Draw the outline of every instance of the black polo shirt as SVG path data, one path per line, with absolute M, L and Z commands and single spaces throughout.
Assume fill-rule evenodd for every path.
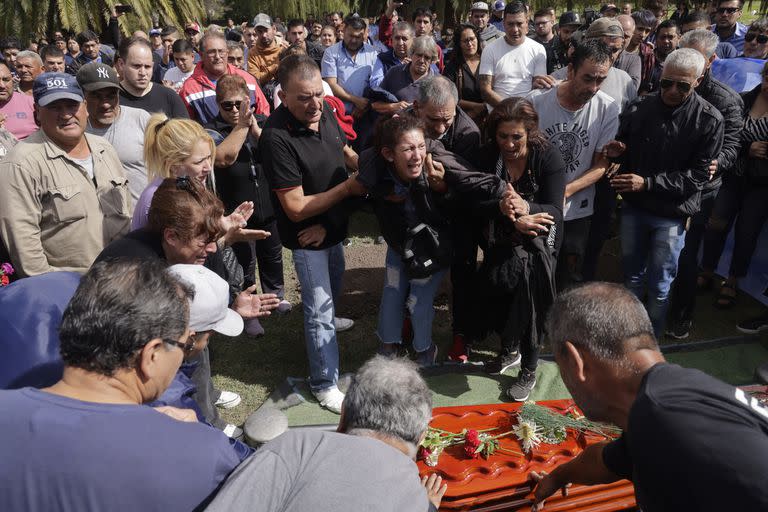
M 322 224 L 327 232 L 324 242 L 318 247 L 305 248 L 311 250 L 322 250 L 341 242 L 347 235 L 348 212 L 344 200 L 323 213 L 296 223 L 289 219 L 274 192 L 302 186 L 304 195 L 312 195 L 324 192 L 345 181 L 348 177 L 343 151 L 347 139 L 329 106 L 324 103 L 318 132 L 308 129 L 295 118 L 282 103 L 267 119 L 259 144 L 264 171 L 273 191 L 272 201 L 276 214 L 279 233 L 284 246 L 292 250 L 302 249 L 297 240 L 298 232 L 315 224 Z

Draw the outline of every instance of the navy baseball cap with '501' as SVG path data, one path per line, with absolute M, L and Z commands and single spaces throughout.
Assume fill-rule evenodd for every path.
M 52 73 L 40 74 L 34 81 L 33 86 L 33 97 L 36 104 L 43 107 L 55 101 L 63 99 L 67 99 L 79 102 L 84 100 L 82 91 L 75 77 L 66 73 Z

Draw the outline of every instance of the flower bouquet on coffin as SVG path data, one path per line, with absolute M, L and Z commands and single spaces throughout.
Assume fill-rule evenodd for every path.
M 0 287 L 7 286 L 10 282 L 10 277 L 8 277 L 16 272 L 13 267 L 10 263 L 7 262 L 0 264 Z

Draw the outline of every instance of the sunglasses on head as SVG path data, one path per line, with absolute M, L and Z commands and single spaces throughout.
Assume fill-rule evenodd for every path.
M 220 106 L 223 110 L 227 111 L 231 111 L 235 109 L 240 109 L 240 103 L 242 102 L 236 101 L 221 101 Z
M 726 7 L 717 8 L 717 13 L 720 14 L 732 14 L 740 10 L 740 9 L 736 7 L 732 7 L 724 8 Z
M 749 33 L 745 35 L 745 41 L 747 42 L 751 42 L 756 39 L 759 44 L 764 44 L 768 42 L 768 35 L 765 35 L 753 33 Z
M 689 82 L 679 81 L 663 78 L 660 81 L 660 87 L 664 89 L 670 88 L 675 84 L 678 90 L 678 91 L 684 94 L 688 93 L 691 90 L 692 86 Z

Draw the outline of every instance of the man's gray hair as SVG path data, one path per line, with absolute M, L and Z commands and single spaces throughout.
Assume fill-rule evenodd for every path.
M 225 41 L 226 45 L 226 38 L 223 32 L 219 31 L 206 31 L 202 37 L 200 41 L 200 48 L 204 53 L 206 45 L 206 42 L 213 39 L 217 39 Z
M 427 428 L 432 415 L 432 394 L 413 362 L 405 359 L 389 359 L 379 355 L 364 364 L 357 372 L 346 394 L 343 405 L 344 425 L 347 432 L 354 430 L 367 430 L 397 438 L 416 446 Z
M 701 49 L 704 53 L 704 57 L 708 60 L 714 55 L 720 38 L 715 33 L 710 30 L 704 29 L 699 29 L 690 31 L 683 35 L 678 46 L 681 48 Z
M 699 51 L 688 48 L 679 48 L 668 55 L 664 62 L 664 68 L 669 68 L 687 72 L 694 71 L 697 77 L 702 75 L 706 65 L 706 61 L 704 57 Z
M 458 92 L 456 86 L 448 79 L 441 75 L 431 75 L 418 80 L 419 92 L 418 99 L 418 103 L 422 106 L 429 104 L 438 107 L 443 107 L 452 102 L 457 105 L 459 100 Z
M 393 30 L 393 36 L 395 33 L 408 32 L 410 37 L 414 37 L 415 33 L 414 27 L 409 23 L 405 21 L 399 21 L 394 25 Z
M 624 343 L 633 339 L 633 349 L 644 348 L 658 350 L 651 322 L 642 302 L 626 288 L 618 284 L 603 282 L 593 282 L 588 284 L 572 288 L 558 295 L 548 313 L 545 328 L 546 338 L 551 345 L 554 353 L 562 353 L 566 341 L 587 351 L 598 358 L 620 364 L 625 362 L 628 347 Z
M 37 62 L 39 66 L 43 66 L 42 60 L 39 54 L 30 50 L 20 51 L 17 55 L 17 60 L 19 59 L 30 58 Z
M 438 60 L 438 53 L 437 46 L 432 36 L 424 35 L 425 36 L 420 36 L 414 39 L 409 51 L 409 57 L 417 54 L 427 56 L 434 62 Z

